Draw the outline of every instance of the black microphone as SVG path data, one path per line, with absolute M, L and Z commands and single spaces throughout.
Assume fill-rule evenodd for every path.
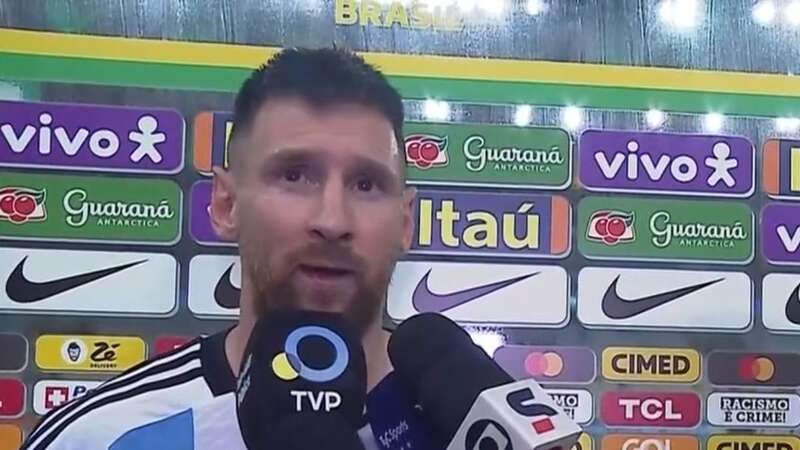
M 474 344 L 468 333 L 449 319 L 437 313 L 424 313 L 411 317 L 399 325 L 390 338 L 388 347 L 389 357 L 399 378 L 408 390 L 414 394 L 424 416 L 445 442 L 450 442 L 448 449 L 468 450 L 489 448 L 504 449 L 527 449 L 568 450 L 578 441 L 581 430 L 535 381 L 531 379 L 516 382 L 478 346 Z
M 237 415 L 244 442 L 249 450 L 277 450 L 287 448 L 341 448 L 345 450 L 363 448 L 345 445 L 350 434 L 357 441 L 356 430 L 362 426 L 366 392 L 366 366 L 364 354 L 357 335 L 340 314 L 303 311 L 272 312 L 257 322 L 247 344 L 237 384 Z M 328 447 L 325 440 L 315 441 L 319 431 L 336 428 L 340 447 Z M 290 445 L 312 445 L 309 447 L 290 447 L 288 442 L 296 442 Z M 312 446 L 316 442 L 323 447 Z
M 280 421 L 270 432 L 262 448 L 286 450 L 318 450 L 322 449 L 341 450 L 364 450 L 363 444 L 348 422 L 339 414 L 315 415 L 303 413 L 296 415 L 292 415 Z

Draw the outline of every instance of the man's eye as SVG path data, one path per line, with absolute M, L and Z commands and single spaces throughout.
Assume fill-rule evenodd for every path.
M 300 170 L 294 169 L 286 169 L 283 175 L 283 178 L 287 181 L 292 182 L 296 182 L 300 180 L 302 176 Z
M 359 191 L 368 192 L 372 190 L 373 190 L 374 186 L 373 182 L 371 180 L 367 179 L 362 179 L 357 182 L 357 187 Z

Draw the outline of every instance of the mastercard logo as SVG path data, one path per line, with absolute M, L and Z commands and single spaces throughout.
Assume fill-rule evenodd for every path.
M 707 358 L 709 380 L 715 385 L 724 386 L 768 386 L 794 388 L 800 387 L 800 353 L 758 353 L 723 351 L 714 351 Z
M 563 372 L 564 366 L 564 360 L 558 353 L 552 352 L 532 352 L 525 359 L 525 368 L 529 375 L 536 377 L 540 376 L 549 377 L 554 377 L 559 375 Z
M 761 382 L 767 382 L 773 378 L 775 374 L 775 365 L 773 361 L 766 357 L 744 357 L 739 364 L 739 373 L 741 378 L 746 379 L 750 379 Z
M 593 382 L 596 376 L 596 356 L 592 350 L 585 347 L 555 346 L 502 345 L 493 355 L 494 360 L 510 375 L 517 380 L 533 378 L 541 382 L 558 383 L 587 384 Z

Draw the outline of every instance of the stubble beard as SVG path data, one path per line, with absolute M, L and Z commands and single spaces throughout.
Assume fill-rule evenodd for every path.
M 310 256 L 323 256 L 329 258 L 345 259 L 349 264 L 355 267 L 356 285 L 355 293 L 345 301 L 339 301 L 346 306 L 339 312 L 347 320 L 359 335 L 363 336 L 370 327 L 380 320 L 390 281 L 397 261 L 403 253 L 401 244 L 396 245 L 385 260 L 378 262 L 373 262 L 371 270 L 363 259 L 356 256 L 348 249 L 337 247 L 325 243 L 315 244 L 296 249 L 283 256 L 277 262 L 274 255 L 270 255 L 265 244 L 259 237 L 246 244 L 244 239 L 240 244 L 243 271 L 248 274 L 254 289 L 253 295 L 254 309 L 257 317 L 261 318 L 273 311 L 302 310 L 305 305 L 313 304 L 313 299 L 304 298 L 291 282 L 291 278 L 300 261 Z

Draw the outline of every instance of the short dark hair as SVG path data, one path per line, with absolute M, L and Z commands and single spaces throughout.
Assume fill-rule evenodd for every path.
M 298 97 L 318 108 L 340 103 L 355 103 L 374 108 L 386 117 L 391 123 L 398 146 L 403 147 L 403 130 L 404 111 L 401 97 L 378 70 L 356 54 L 342 49 L 334 48 L 307 49 L 302 48 L 291 48 L 280 51 L 250 75 L 241 87 L 235 99 L 233 118 L 233 127 L 230 138 L 231 142 L 236 141 L 236 136 L 248 131 L 259 109 L 271 98 Z

